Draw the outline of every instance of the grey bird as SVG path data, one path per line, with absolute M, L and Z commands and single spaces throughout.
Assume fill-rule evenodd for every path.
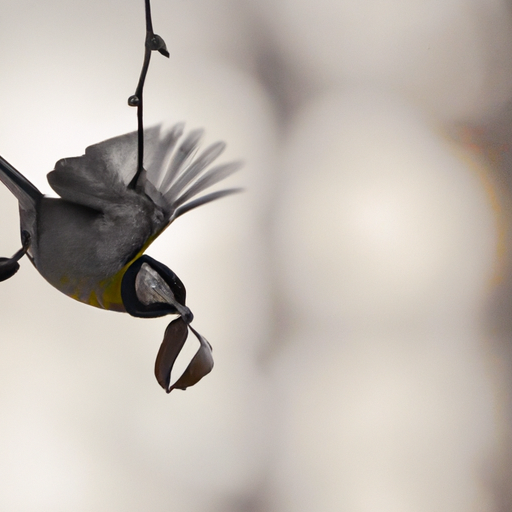
M 203 130 L 195 130 L 183 137 L 184 124 L 179 124 L 164 132 L 159 126 L 145 130 L 145 168 L 137 174 L 137 132 L 128 133 L 88 147 L 83 156 L 60 159 L 47 177 L 50 185 L 60 198 L 52 198 L 44 195 L 8 162 L 0 156 L 0 180 L 18 198 L 23 248 L 11 258 L 0 258 L 0 281 L 11 277 L 19 268 L 18 261 L 25 253 L 43 277 L 53 286 L 65 294 L 79 301 L 96 307 L 148 318 L 172 314 L 180 315 L 167 328 L 155 367 L 157 380 L 167 392 L 191 386 L 211 370 L 213 363 L 210 344 L 189 325 L 194 316 L 185 304 L 186 292 L 183 284 L 173 271 L 144 253 L 150 244 L 177 218 L 192 209 L 240 190 L 232 188 L 199 195 L 205 190 L 237 171 L 242 166 L 238 161 L 209 167 L 225 148 L 224 142 L 214 143 L 196 155 Z M 187 337 L 188 328 L 198 337 L 201 347 L 182 376 L 171 387 L 170 383 L 172 366 Z

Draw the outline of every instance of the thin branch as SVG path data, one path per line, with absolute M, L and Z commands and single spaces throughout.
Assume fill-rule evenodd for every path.
M 149 33 L 153 34 L 151 11 L 150 0 L 145 0 L 146 23 L 146 27 L 147 33 Z
M 158 51 L 164 56 L 169 57 L 164 40 L 159 36 L 154 33 L 152 23 L 150 0 L 145 0 L 146 27 L 145 50 L 144 59 L 142 68 L 135 94 L 128 99 L 128 105 L 137 107 L 138 133 L 138 157 L 137 170 L 129 185 L 129 188 L 135 188 L 139 178 L 143 170 L 144 152 L 144 137 L 143 114 L 143 90 L 146 77 L 149 67 L 152 51 Z

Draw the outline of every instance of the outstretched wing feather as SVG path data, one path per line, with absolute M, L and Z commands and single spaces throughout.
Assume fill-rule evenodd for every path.
M 180 122 L 161 137 L 159 125 L 145 130 L 145 168 L 138 182 L 137 190 L 142 191 L 164 212 L 166 224 L 187 211 L 239 190 L 217 191 L 192 201 L 193 197 L 232 174 L 242 165 L 237 162 L 217 166 L 205 172 L 206 168 L 223 152 L 226 145 L 222 142 L 214 143 L 204 150 L 197 159 L 192 160 L 203 133 L 201 129 L 191 131 L 179 145 L 179 141 L 183 133 L 184 125 Z M 102 211 L 112 203 L 122 202 L 126 197 L 128 186 L 136 172 L 138 151 L 137 132 L 131 132 L 88 147 L 83 156 L 63 159 L 57 162 L 54 170 L 48 174 L 48 180 L 51 186 L 63 199 L 80 204 Z
M 168 190 L 164 194 L 167 200 L 171 203 L 173 203 L 183 190 L 199 176 L 205 168 L 209 165 L 222 153 L 225 148 L 225 142 L 218 142 L 208 147 L 197 159 L 193 161 L 181 175 L 177 177 Z
M 168 169 L 159 188 L 162 192 L 168 189 L 180 171 L 193 154 L 196 151 L 203 133 L 203 129 L 200 129 L 191 131 L 179 147 L 173 156 Z
M 242 162 L 233 162 L 217 166 L 211 169 L 198 179 L 183 193 L 173 202 L 174 207 L 178 207 L 201 192 L 228 177 L 238 171 L 243 166 Z
M 208 203 L 226 196 L 241 192 L 244 190 L 241 188 L 235 188 L 231 189 L 227 189 L 218 191 L 202 196 L 183 205 L 177 208 L 172 217 L 172 221 L 184 214 L 191 210 Z

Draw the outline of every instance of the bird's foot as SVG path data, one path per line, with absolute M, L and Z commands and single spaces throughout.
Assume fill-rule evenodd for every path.
M 30 246 L 30 234 L 26 231 L 22 231 L 22 248 L 18 251 L 10 258 L 0 258 L 0 281 L 6 280 L 10 278 L 19 270 L 20 266 L 18 260 L 22 258 L 26 253 Z

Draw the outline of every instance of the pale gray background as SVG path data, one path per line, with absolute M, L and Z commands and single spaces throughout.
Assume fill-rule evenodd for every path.
M 246 187 L 246 193 L 197 210 L 178 220 L 147 252 L 173 269 L 186 284 L 195 327 L 214 345 L 215 371 L 194 388 L 167 396 L 152 377 L 154 358 L 169 319 L 141 320 L 80 305 L 51 288 L 25 259 L 18 275 L 0 285 L 0 508 L 4 512 L 167 512 L 490 512 L 510 510 L 509 434 L 511 299 L 508 173 L 512 135 L 512 17 L 509 3 L 499 0 L 152 0 L 154 30 L 165 38 L 172 59 L 154 54 L 145 89 L 146 125 L 186 121 L 188 127 L 206 127 L 205 144 L 221 138 L 229 143 L 224 160 L 244 158 L 246 166 L 229 184 Z M 60 157 L 81 155 L 87 145 L 136 128 L 135 112 L 125 101 L 135 90 L 143 55 L 144 17 L 143 0 L 61 1 L 0 0 L 0 153 L 45 192 L 50 192 L 45 176 Z M 19 247 L 17 202 L 0 186 L 0 254 L 10 257 Z

